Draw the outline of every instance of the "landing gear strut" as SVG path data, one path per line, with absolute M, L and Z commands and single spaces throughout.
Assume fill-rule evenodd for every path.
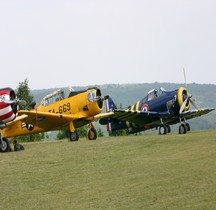
M 187 124 L 184 118 L 182 120 L 180 117 L 180 119 L 179 134 L 185 134 L 188 132 L 186 131 L 190 131 L 190 126 L 188 122 Z
M 167 133 L 167 129 L 166 125 L 162 124 L 161 124 L 159 128 L 159 134 L 162 135 L 168 134 Z
M 9 139 L 5 138 L 1 138 L 0 143 L 0 152 L 7 152 L 12 151 L 10 144 L 10 143 Z
M 160 135 L 164 135 L 171 132 L 171 128 L 170 125 L 166 124 L 163 123 L 163 119 L 161 117 L 160 122 L 161 120 L 161 125 L 159 127 L 159 133 Z
M 70 141 L 74 142 L 72 141 L 78 141 L 79 140 L 79 136 L 77 131 L 75 129 L 73 122 L 71 121 L 69 125 L 70 129 Z
M 11 152 L 12 150 L 10 143 L 10 140 L 7 138 L 1 137 L 1 133 L 0 136 L 0 152 Z M 14 140 L 13 141 L 14 147 L 14 151 L 20 151 L 24 150 L 24 146 L 16 142 L 18 141 Z
M 73 141 L 78 141 L 79 139 L 79 135 L 77 131 L 75 130 L 74 132 L 70 132 L 70 140 Z
M 92 123 L 90 123 L 89 126 L 90 130 L 89 128 L 88 135 L 88 139 L 91 140 L 96 140 L 97 138 L 97 132 Z

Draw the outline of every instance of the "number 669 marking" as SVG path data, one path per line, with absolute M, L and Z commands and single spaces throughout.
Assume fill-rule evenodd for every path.
M 66 103 L 68 104 L 64 104 L 63 106 L 59 106 L 59 112 L 60 114 L 67 111 L 70 111 L 71 107 L 70 108 L 70 103 Z

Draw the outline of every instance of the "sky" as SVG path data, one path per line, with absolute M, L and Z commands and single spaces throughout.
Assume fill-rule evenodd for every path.
M 8 86 L 16 89 L 24 79 L 28 79 L 30 89 L 42 89 L 73 86 L 91 86 L 106 84 L 151 83 L 155 82 L 184 83 L 183 67 L 186 70 L 186 83 L 216 84 L 216 0 L 210 0 L 80 0 L 0 0 L 0 68 L 1 88 Z

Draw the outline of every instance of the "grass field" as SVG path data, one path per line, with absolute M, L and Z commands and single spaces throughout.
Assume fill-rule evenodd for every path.
M 205 210 L 216 209 L 216 130 L 211 130 L 207 131 L 201 131 L 191 132 L 185 135 L 171 134 L 161 136 L 154 134 L 144 134 L 140 136 L 101 138 L 95 141 L 88 141 L 82 138 L 79 142 L 55 141 L 51 142 L 29 143 L 25 143 L 25 151 L 20 152 L 0 153 L 0 190 L 1 196 L 0 209 L 13 209 L 17 210 L 34 209 L 46 210 L 51 209 L 123 209 L 160 209 Z

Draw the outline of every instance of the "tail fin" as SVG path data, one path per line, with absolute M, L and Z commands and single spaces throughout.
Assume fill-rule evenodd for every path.
M 106 125 L 107 127 L 107 131 L 109 132 L 123 129 L 127 128 L 126 121 L 122 120 L 119 120 L 115 118 L 109 117 L 106 118 L 102 120 L 100 120 L 100 123 Z M 113 100 L 111 99 L 113 98 L 108 98 L 110 99 L 106 100 L 106 112 L 110 112 L 115 111 L 113 110 L 117 109 L 117 107 Z
M 106 101 L 106 112 L 110 112 L 114 110 L 115 109 L 117 109 L 117 107 L 111 97 L 107 100 Z
M 107 100 L 106 101 L 106 112 L 111 112 L 115 109 L 117 109 L 117 107 L 112 98 L 111 97 Z M 107 121 L 107 125 L 106 123 L 107 127 L 107 131 L 110 132 L 112 131 L 112 122 Z

